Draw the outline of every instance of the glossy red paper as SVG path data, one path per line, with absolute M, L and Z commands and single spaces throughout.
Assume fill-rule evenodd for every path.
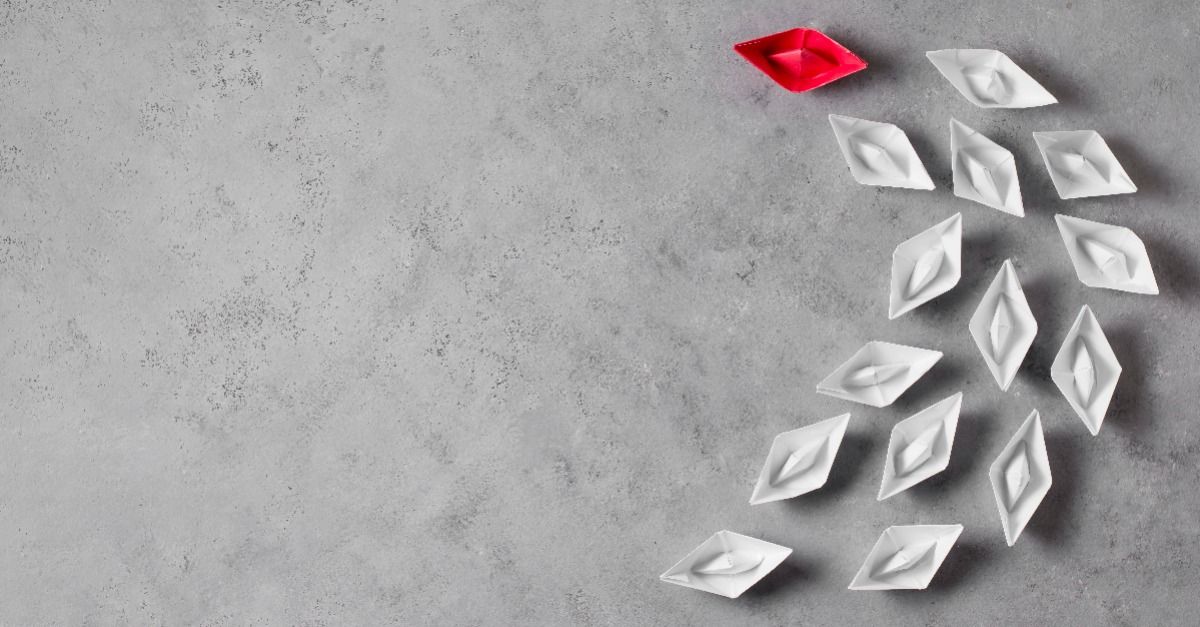
M 819 31 L 812 29 L 798 28 L 733 45 L 734 50 L 784 88 L 794 92 L 805 92 L 867 68 L 866 62 L 849 50 Z

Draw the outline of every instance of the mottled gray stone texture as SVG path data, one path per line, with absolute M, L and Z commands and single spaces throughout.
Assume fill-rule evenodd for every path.
M 1192 0 L 1121 2 L 614 1 L 120 0 L 93 2 L 9 0 L 0 4 L 0 605 L 2 625 L 661 625 L 1195 624 L 1200 580 L 1200 451 L 1198 191 L 1200 11 Z M 1093 307 L 1125 368 L 1104 431 L 1092 438 L 1049 380 L 1049 363 L 1082 304 Z M 1077 281 L 1052 220 L 1056 211 L 1133 228 L 1147 244 L 1163 294 L 1140 296 L 1088 288 Z M 821 28 L 868 60 L 869 70 L 805 95 L 784 92 L 730 50 L 735 42 L 805 24 Z M 747 499 L 775 434 L 847 411 L 854 416 L 828 486 L 801 499 L 750 508 Z M 1000 393 L 966 331 L 976 303 L 1005 258 L 1013 259 L 1041 329 L 1011 391 Z M 965 218 L 964 277 L 955 290 L 897 321 L 887 321 L 888 270 L 894 245 L 960 210 Z M 884 503 L 876 500 L 887 437 L 894 422 L 961 389 L 966 399 L 951 466 L 940 476 Z M 660 583 L 656 576 L 720 528 L 794 547 L 795 553 L 738 601 Z M 1055 485 L 1018 545 L 1006 547 L 986 468 L 1033 407 L 1045 420 Z M 850 579 L 885 526 L 961 522 L 967 529 L 927 592 L 848 592 Z M 817 381 L 873 338 L 942 350 L 947 356 L 893 407 L 877 410 L 814 394 Z M 938 187 L 930 192 L 860 187 L 850 177 L 826 118 L 831 112 L 896 123 L 907 131 Z M 967 103 L 924 57 L 924 51 L 952 47 L 1001 48 L 1062 100 L 1035 110 L 981 110 Z M 1059 201 L 1030 135 L 1033 130 L 1098 129 L 1141 190 L 1134 195 Z M 950 191 L 949 120 L 953 116 L 1013 150 L 1029 214 L 1021 220 L 954 197 Z

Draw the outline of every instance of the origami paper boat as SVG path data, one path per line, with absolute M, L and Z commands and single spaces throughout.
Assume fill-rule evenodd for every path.
M 1132 193 L 1137 189 L 1103 138 L 1094 130 L 1079 130 L 1081 131 L 1034 132 L 1033 135 L 1059 197 L 1065 199 Z
M 955 196 L 974 201 L 1010 214 L 1023 217 L 1023 205 L 1014 158 L 1010 151 L 1000 146 L 985 136 L 952 118 L 950 122 L 951 138 L 952 171 Z
M 844 435 L 850 417 L 848 413 L 815 424 L 779 434 L 773 441 L 750 500 L 751 506 L 795 497 L 814 490 L 825 484 Z
M 1127 228 L 1058 214 L 1055 218 L 1062 238 L 1080 281 L 1085 285 L 1141 294 L 1158 294 L 1158 288 L 1145 246 L 1138 236 Z
M 716 533 L 660 576 L 661 581 L 716 594 L 730 598 L 736 598 L 772 571 L 793 551 L 789 548 L 729 531 L 723 530 Z
M 818 393 L 875 407 L 884 407 L 889 405 L 922 376 L 944 355 L 938 351 L 876 341 L 866 344 L 849 359 L 817 385 Z
M 805 92 L 867 68 L 867 64 L 855 54 L 823 33 L 813 29 L 799 28 L 736 44 L 734 50 L 781 86 L 793 92 Z
M 961 243 L 962 227 L 961 214 L 957 214 L 902 243 L 893 252 L 889 304 L 889 319 L 894 319 L 950 290 L 959 282 L 961 275 Z
M 1007 391 L 1036 335 L 1037 325 L 1010 260 L 1006 260 L 985 294 L 970 321 L 969 330 L 990 371 L 1002 390 Z
M 1122 369 L 1100 325 L 1088 306 L 1084 305 L 1068 333 L 1051 367 L 1051 378 L 1065 398 L 1093 435 L 1099 432 Z
M 850 590 L 873 590 L 926 589 L 963 530 L 962 524 L 948 525 L 928 525 L 892 526 L 884 531 L 849 586 Z
M 855 180 L 861 184 L 868 185 L 930 190 L 935 186 L 904 132 L 893 124 L 876 122 L 838 115 L 829 115 L 830 121 L 840 148 Z
M 1039 412 L 1034 409 L 989 469 L 989 476 L 995 496 L 1007 544 L 1013 546 L 1051 487 L 1052 480 Z
M 896 424 L 892 430 L 884 466 L 882 482 L 878 498 L 881 502 L 943 471 L 948 465 L 961 407 L 963 393 L 959 392 Z
M 1057 103 L 1056 98 L 1001 51 L 983 49 L 949 49 L 927 52 L 927 57 L 947 80 L 968 100 L 977 106 L 985 108 L 1027 108 Z

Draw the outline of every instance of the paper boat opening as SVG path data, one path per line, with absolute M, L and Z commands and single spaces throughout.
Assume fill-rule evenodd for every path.
M 827 57 L 818 51 L 806 48 L 800 48 L 772 53 L 766 56 L 770 62 L 785 72 L 797 76 L 813 79 L 828 71 L 835 69 L 838 65 L 836 61 Z
M 784 463 L 771 481 L 771 486 L 777 486 L 799 476 L 814 466 L 820 457 L 829 440 L 827 436 L 820 439 L 802 443 L 798 449 L 794 451 L 785 459 Z
M 932 557 L 938 544 L 933 540 L 902 547 L 881 563 L 878 569 L 872 576 L 877 579 L 891 576 L 912 569 L 922 562 Z
M 1004 476 L 1008 507 L 1010 511 L 1018 502 L 1021 496 L 1028 485 L 1031 477 L 1030 464 L 1027 452 L 1027 446 L 1025 442 L 1019 442 L 1013 453 L 1005 465 Z
M 925 431 L 902 449 L 895 459 L 896 476 L 904 476 L 918 469 L 932 458 L 936 441 L 942 433 L 943 425 L 939 423 L 932 426 Z
M 745 550 L 724 552 L 694 567 L 692 572 L 704 575 L 734 575 L 744 573 L 757 567 L 764 559 L 764 555 L 755 551 Z
M 1009 80 L 994 64 L 984 65 L 963 66 L 962 73 L 965 81 L 976 101 L 989 103 L 999 107 L 1004 107 L 1010 104 L 1014 98 L 1014 92 Z
M 1074 380 L 1077 399 L 1082 407 L 1087 407 L 1092 398 L 1092 394 L 1096 384 L 1095 365 L 1085 341 L 1079 338 L 1076 343 L 1075 358 L 1071 368 L 1071 373 Z

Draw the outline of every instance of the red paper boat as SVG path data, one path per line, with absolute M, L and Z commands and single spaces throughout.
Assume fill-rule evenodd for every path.
M 794 92 L 804 92 L 821 86 L 867 68 L 866 62 L 852 52 L 823 33 L 814 29 L 799 28 L 736 44 L 734 50 L 784 88 Z

